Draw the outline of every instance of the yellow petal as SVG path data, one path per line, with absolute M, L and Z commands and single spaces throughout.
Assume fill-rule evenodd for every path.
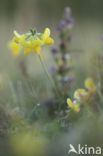
M 72 101 L 69 97 L 67 100 L 68 107 L 72 109 L 73 111 L 78 112 L 80 111 L 80 107 L 78 103 L 74 102 L 72 102 Z
M 38 39 L 36 40 L 34 40 L 32 44 L 34 47 L 37 46 L 41 46 L 43 42 L 41 41 L 43 40 Z
M 25 47 L 24 50 L 24 54 L 27 55 L 31 53 L 32 51 L 33 50 L 29 47 Z
M 34 49 L 33 49 L 35 53 L 40 54 L 41 50 L 41 47 L 39 46 L 35 46 Z
M 87 96 L 87 91 L 85 89 L 79 88 L 81 89 L 77 89 L 74 93 L 74 98 L 80 100 L 82 98 Z
M 90 91 L 95 92 L 96 90 L 96 86 L 92 78 L 87 78 L 85 81 L 85 87 Z
M 71 99 L 69 97 L 67 100 L 67 105 L 70 106 L 68 107 L 72 109 L 74 106 L 74 105 Z
M 44 44 L 50 45 L 54 44 L 54 40 L 50 37 L 48 37 L 44 42 L 46 43 Z
M 50 29 L 48 28 L 47 27 L 44 31 L 43 38 L 44 40 L 50 36 Z
M 23 47 L 30 47 L 28 48 L 32 47 L 32 42 L 30 41 L 25 41 L 23 45 Z
M 9 45 L 9 46 L 11 49 L 14 56 L 18 56 L 20 52 L 21 48 L 17 43 L 11 41 Z
M 21 35 L 16 31 L 14 31 L 14 37 L 15 35 L 14 40 L 14 41 L 18 43 L 22 43 L 22 45 L 25 40 L 26 36 L 25 34 Z
M 23 35 L 19 37 L 15 37 L 13 38 L 14 42 L 19 43 L 22 45 L 24 45 L 25 41 L 25 35 Z
M 80 106 L 77 104 L 75 104 L 73 109 L 74 109 L 75 112 L 80 112 Z
M 18 42 L 22 44 L 23 45 L 24 45 L 26 41 L 25 40 L 26 36 L 25 35 L 21 35 L 18 39 Z
M 20 37 L 21 36 L 15 29 L 14 33 L 15 37 Z

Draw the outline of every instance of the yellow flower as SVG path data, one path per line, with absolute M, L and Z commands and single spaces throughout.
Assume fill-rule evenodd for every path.
M 96 91 L 96 86 L 92 78 L 87 78 L 85 81 L 85 86 L 89 92 L 93 92 L 92 93 Z
M 80 113 L 80 106 L 76 101 L 72 101 L 69 97 L 67 100 L 67 104 L 69 108 L 78 113 L 79 111 Z
M 9 46 L 11 49 L 14 56 L 18 56 L 20 52 L 21 48 L 21 46 L 16 43 L 17 42 L 11 41 L 9 44 Z
M 24 47 L 24 54 L 26 55 L 30 54 L 32 50 L 31 47 L 27 46 L 28 47 Z
M 39 39 L 36 40 L 25 42 L 24 47 L 24 54 L 28 55 L 30 52 L 34 52 L 39 54 L 41 51 L 42 41 Z
M 14 40 L 17 44 L 18 43 L 24 44 L 25 43 L 26 35 L 25 34 L 21 35 L 16 31 L 14 31 Z
M 24 54 L 27 55 L 31 53 L 31 52 L 35 52 L 36 54 L 40 54 L 41 50 L 41 47 L 44 45 L 51 45 L 55 42 L 54 41 L 50 36 L 50 29 L 48 28 L 46 28 L 44 32 L 45 33 L 39 33 L 34 30 L 32 30 L 28 33 L 20 35 L 18 32 L 14 31 L 14 36 L 11 42 L 10 43 L 10 47 L 15 56 L 18 56 L 22 47 L 23 51 L 24 49 Z
M 74 93 L 74 98 L 80 101 L 82 100 L 86 100 L 88 96 L 88 92 L 84 89 L 80 88 L 81 89 L 77 89 Z
M 32 51 L 32 41 L 25 41 L 23 45 L 24 50 L 24 54 L 27 55 L 31 53 Z
M 9 44 L 10 49 L 11 49 L 14 56 L 18 56 L 20 53 L 22 46 L 23 42 L 24 44 L 25 39 L 25 35 L 22 35 L 18 34 L 15 30 L 14 32 L 14 36 L 10 43 Z
M 33 49 L 34 52 L 38 54 L 41 52 L 42 41 L 39 39 L 35 40 L 34 40 L 32 45 Z
M 48 28 L 47 27 L 44 31 L 42 38 L 44 44 L 51 45 L 55 42 L 54 41 L 50 36 L 50 29 Z

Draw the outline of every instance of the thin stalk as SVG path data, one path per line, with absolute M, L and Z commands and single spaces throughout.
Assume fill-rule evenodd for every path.
M 44 71 L 46 74 L 48 78 L 48 79 L 51 83 L 57 95 L 58 96 L 59 96 L 58 93 L 55 83 L 49 73 L 47 69 L 47 67 L 41 54 L 38 55 L 41 63 L 43 67 Z

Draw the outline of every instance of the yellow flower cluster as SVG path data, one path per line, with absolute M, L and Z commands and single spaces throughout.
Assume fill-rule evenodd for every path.
M 14 56 L 18 56 L 19 55 L 21 50 L 23 49 L 24 50 L 24 54 L 27 55 L 31 53 L 32 52 L 37 53 L 35 54 L 40 54 L 41 50 L 41 47 L 44 45 L 51 45 L 55 42 L 54 41 L 50 36 L 50 30 L 49 28 L 45 28 L 44 33 L 39 33 L 34 30 L 32 30 L 28 33 L 20 35 L 20 34 L 15 31 L 14 32 L 14 36 L 9 45 L 9 46 L 11 49 L 14 55 Z
M 80 105 L 83 103 L 87 102 L 90 98 L 96 91 L 96 86 L 92 78 L 88 78 L 85 80 L 85 84 L 83 85 L 85 85 L 85 89 L 79 88 L 81 89 L 77 89 L 74 93 L 74 99 L 76 100 L 72 101 L 69 97 L 67 100 L 67 103 L 69 108 L 76 112 L 80 112 Z

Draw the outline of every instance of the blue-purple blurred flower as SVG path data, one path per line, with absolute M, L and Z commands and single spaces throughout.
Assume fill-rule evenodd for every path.
M 54 55 L 55 54 L 58 52 L 58 48 L 55 46 L 54 45 L 51 49 L 51 51 Z
M 73 28 L 74 24 L 74 18 L 73 20 L 71 9 L 68 7 L 66 7 L 65 10 L 64 15 L 57 28 L 59 31 L 65 31 L 63 30 L 67 31 L 65 30 L 71 30 Z
M 71 31 L 74 25 L 74 18 L 73 20 L 71 9 L 68 7 L 66 7 L 64 13 L 63 17 L 60 21 L 57 28 L 58 33 L 59 43 L 53 47 L 52 48 L 51 50 L 53 57 L 54 60 L 56 65 L 56 69 L 55 67 L 51 67 L 50 70 L 50 72 L 54 77 L 57 82 L 58 86 L 60 86 L 60 93 L 62 90 L 63 96 L 64 94 L 67 95 L 68 93 L 68 89 L 72 83 L 73 79 L 74 80 L 73 76 L 72 78 L 70 72 L 72 68 L 71 65 L 71 59 L 68 46 L 70 44 L 71 38 L 71 32 L 73 31 Z
M 56 67 L 52 66 L 49 68 L 49 73 L 50 71 L 51 75 L 55 75 L 57 71 Z

